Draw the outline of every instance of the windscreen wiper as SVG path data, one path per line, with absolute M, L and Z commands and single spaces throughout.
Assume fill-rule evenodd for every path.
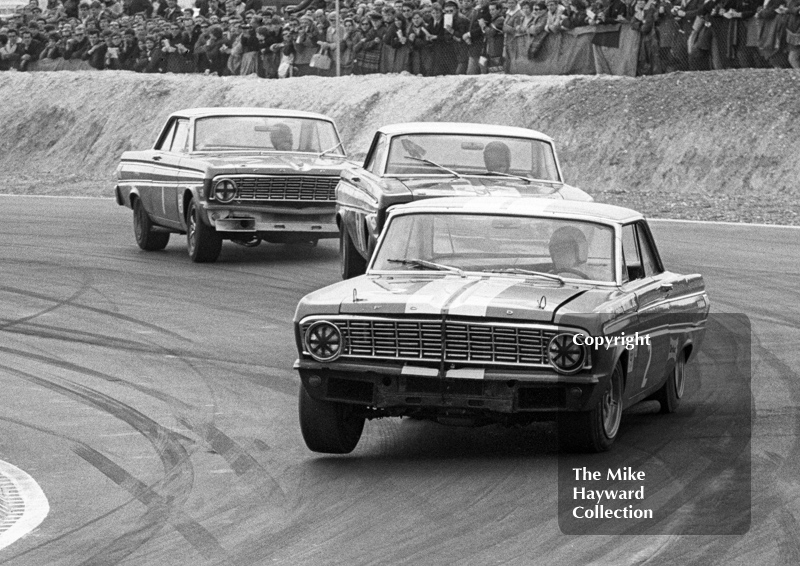
M 337 149 L 338 148 L 343 147 L 343 143 L 341 141 L 334 146 L 326 150 L 319 153 L 318 157 L 321 157 L 328 153 L 333 151 Z
M 487 172 L 480 175 L 483 175 L 494 176 L 494 175 L 513 178 L 521 180 L 526 182 L 529 184 L 536 181 L 535 179 L 513 174 L 497 171 L 487 171 Z
M 464 278 L 464 271 L 456 267 L 436 263 L 420 259 L 388 259 L 388 263 L 396 263 L 427 269 L 441 271 L 447 271 L 457 273 Z
M 406 155 L 403 159 L 408 159 L 425 163 L 431 165 L 449 173 L 457 178 L 462 178 L 462 175 L 455 171 L 428 159 L 422 158 Z
M 483 272 L 500 273 L 508 273 L 526 275 L 536 276 L 559 281 L 563 286 L 565 283 L 563 277 L 554 274 L 518 268 L 504 268 L 502 269 L 484 269 Z

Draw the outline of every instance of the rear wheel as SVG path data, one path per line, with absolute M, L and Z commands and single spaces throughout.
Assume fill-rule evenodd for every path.
M 221 251 L 222 243 L 222 239 L 213 227 L 207 225 L 203 222 L 200 214 L 200 210 L 193 198 L 189 204 L 187 212 L 187 243 L 189 255 L 193 262 L 202 263 L 213 263 L 218 257 Z
M 661 403 L 660 412 L 666 414 L 675 412 L 680 404 L 680 400 L 684 394 L 685 382 L 685 357 L 683 353 L 679 353 L 674 368 L 663 387 L 652 397 Z
M 302 435 L 307 446 L 310 450 L 321 453 L 340 454 L 350 453 L 357 445 L 363 432 L 365 417 L 356 414 L 357 406 L 344 403 L 316 400 L 307 393 L 305 387 L 301 383 L 299 395 L 299 418 Z
M 154 223 L 151 220 L 140 199 L 137 198 L 134 203 L 133 210 L 133 215 L 134 233 L 137 244 L 142 250 L 151 251 L 163 250 L 168 243 L 170 236 L 169 232 L 156 231 Z
M 591 411 L 580 413 L 565 413 L 560 416 L 558 424 L 559 442 L 561 447 L 574 451 L 602 452 L 609 449 L 618 435 L 622 412 L 623 382 L 623 372 L 621 363 L 618 363 L 608 383 L 600 401 Z
M 367 261 L 362 257 L 356 248 L 350 237 L 346 227 L 342 225 L 342 231 L 340 239 L 341 274 L 343 279 L 347 279 L 362 275 L 366 272 Z

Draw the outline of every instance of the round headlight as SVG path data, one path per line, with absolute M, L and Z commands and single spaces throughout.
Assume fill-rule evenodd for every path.
M 237 189 L 233 180 L 229 179 L 221 179 L 214 184 L 214 199 L 223 203 L 231 202 L 237 195 Z
M 304 343 L 306 350 L 316 361 L 323 362 L 329 362 L 338 358 L 342 352 L 342 336 L 338 327 L 331 323 L 326 321 L 318 321 L 309 326 L 304 337 Z
M 548 354 L 549 362 L 556 371 L 563 374 L 573 374 L 581 370 L 586 359 L 587 353 L 585 347 L 574 343 L 575 334 L 563 333 L 557 335 L 550 340 L 548 347 Z

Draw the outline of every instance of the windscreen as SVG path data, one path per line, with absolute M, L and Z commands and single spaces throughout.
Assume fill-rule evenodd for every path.
M 198 119 L 195 123 L 194 151 L 225 151 L 248 150 L 279 151 L 317 153 L 326 152 L 331 155 L 345 156 L 333 124 L 327 121 L 306 118 L 247 116 L 223 116 Z
M 386 175 L 417 175 L 448 174 L 447 169 L 466 175 L 511 175 L 546 181 L 560 181 L 553 148 L 549 142 L 534 139 L 478 135 L 434 134 L 416 134 L 393 137 L 390 147 Z
M 461 270 L 482 272 L 529 271 L 558 275 L 566 279 L 582 279 L 614 283 L 613 241 L 614 231 L 610 226 L 576 220 L 518 216 L 453 213 L 420 213 L 400 215 L 391 219 L 372 267 L 372 271 L 402 271 L 456 268 Z

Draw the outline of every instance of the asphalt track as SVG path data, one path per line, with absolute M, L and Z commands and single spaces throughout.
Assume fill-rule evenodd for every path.
M 324 241 L 317 247 L 267 245 L 249 250 L 226 243 L 216 265 L 191 264 L 182 238 L 175 237 L 164 252 L 142 253 L 134 244 L 130 212 L 110 200 L 0 197 L 0 457 L 31 474 L 47 495 L 51 513 L 35 531 L 0 551 L 0 564 L 26 565 L 129 564 L 631 564 L 799 564 L 800 556 L 799 405 L 800 231 L 777 228 L 659 222 L 652 225 L 666 266 L 675 271 L 704 273 L 715 313 L 742 313 L 752 324 L 752 444 L 747 435 L 747 340 L 742 318 L 717 317 L 717 330 L 690 373 L 689 391 L 678 414 L 660 417 L 646 404 L 624 415 L 621 440 L 610 455 L 573 457 L 577 463 L 600 466 L 612 461 L 666 470 L 647 490 L 664 495 L 656 511 L 671 511 L 659 534 L 603 536 L 562 534 L 558 520 L 558 456 L 551 427 L 462 429 L 399 419 L 369 422 L 357 451 L 346 457 L 324 457 L 308 452 L 301 439 L 296 414 L 298 380 L 291 368 L 296 355 L 290 322 L 299 297 L 338 278 L 336 241 Z M 737 501 L 719 495 L 720 483 L 734 486 Z M 709 456 L 715 450 L 735 460 L 733 469 Z

